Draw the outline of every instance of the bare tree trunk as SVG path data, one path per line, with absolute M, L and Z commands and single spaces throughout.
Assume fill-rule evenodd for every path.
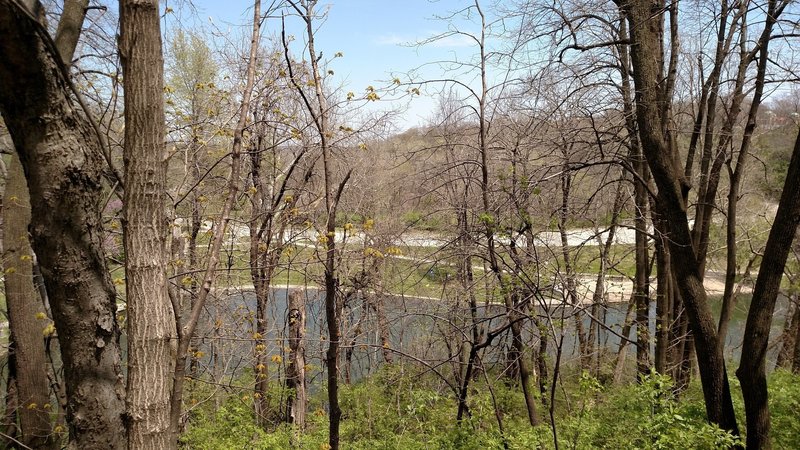
M 188 275 L 191 279 L 189 286 L 189 309 L 192 310 L 198 299 L 198 283 L 196 271 L 199 269 L 199 259 L 197 253 L 198 237 L 202 223 L 200 198 L 202 193 L 199 189 L 195 189 L 190 196 L 191 212 L 189 237 L 188 242 Z M 191 179 L 193 185 L 199 185 L 201 180 L 198 143 L 199 137 L 194 135 L 187 151 L 190 152 L 189 160 Z M 196 352 L 192 352 L 190 364 L 190 375 L 196 376 L 199 364 Z M 173 311 L 177 317 L 181 314 L 180 310 Z M 194 348 L 201 347 L 202 342 L 197 342 Z
M 536 323 L 539 335 L 539 347 L 537 353 L 537 358 L 538 382 L 540 394 L 544 405 L 546 404 L 548 385 L 548 374 L 547 357 L 548 337 L 546 331 L 543 325 Z
M 514 349 L 517 356 L 517 365 L 519 369 L 520 380 L 525 401 L 530 425 L 534 426 L 538 425 L 539 421 L 536 410 L 535 397 L 532 391 L 532 387 L 531 374 L 525 359 L 523 343 L 521 337 L 521 332 L 517 332 L 512 335 Z
M 72 61 L 74 54 L 82 29 L 82 25 L 84 21 L 89 4 L 89 0 L 65 0 L 63 8 L 54 39 L 56 47 L 64 65 L 68 67 L 72 65 Z
M 800 375 L 800 321 L 798 321 L 796 326 L 797 328 L 794 345 L 792 361 L 792 372 L 797 375 Z M 800 309 L 800 306 L 797 307 Z
M 634 186 L 635 194 L 635 265 L 634 294 L 636 305 L 637 374 L 640 378 L 649 372 L 650 364 L 649 308 L 650 304 L 649 292 L 650 288 L 649 283 L 650 261 L 648 248 L 647 225 L 648 200 L 645 183 L 648 178 L 646 163 L 640 151 L 633 155 L 633 166 L 639 175 L 640 179 L 636 181 Z
M 11 337 L 8 344 L 8 361 L 9 365 L 8 372 L 6 379 L 5 404 L 5 408 L 0 426 L 2 426 L 2 436 L 0 436 L 0 443 L 4 444 L 6 448 L 14 448 L 14 444 L 19 436 L 19 428 L 17 418 L 17 411 L 19 407 L 17 381 L 16 364 L 14 355 L 15 345 Z
M 175 360 L 175 322 L 168 291 L 167 273 L 169 258 L 167 241 L 169 221 L 166 212 L 166 165 L 164 161 L 165 118 L 163 96 L 163 63 L 158 0 L 120 0 L 120 31 L 119 48 L 124 75 L 125 123 L 124 169 L 125 173 L 124 220 L 124 237 L 127 302 L 128 366 L 128 448 L 157 449 L 175 448 L 177 444 L 170 435 L 170 396 Z
M 273 249 L 273 257 L 267 257 L 266 252 L 259 252 L 258 247 L 261 243 L 259 238 L 252 243 L 256 248 L 251 247 L 251 272 L 257 272 L 253 279 L 256 297 L 256 316 L 254 337 L 254 366 L 255 370 L 254 405 L 257 424 L 263 427 L 268 426 L 268 400 L 267 396 L 269 388 L 267 347 L 268 319 L 268 310 L 271 291 L 270 285 L 274 271 L 280 252 Z M 254 249 L 256 253 L 254 261 L 252 257 Z
M 391 349 L 390 336 L 390 330 L 384 304 L 384 297 L 381 295 L 377 295 L 373 297 L 371 304 L 376 314 L 377 318 L 378 329 L 383 358 L 386 364 L 393 364 L 393 357 Z
M 352 173 L 350 169 L 335 189 L 332 172 L 333 160 L 329 143 L 329 111 L 318 64 L 319 57 L 315 49 L 313 22 L 317 0 L 311 0 L 302 2 L 288 1 L 304 22 L 308 54 L 310 58 L 311 74 L 314 82 L 315 106 L 309 100 L 294 73 L 290 59 L 285 29 L 281 32 L 290 81 L 302 98 L 309 113 L 313 118 L 322 154 L 326 229 L 324 269 L 325 303 L 325 313 L 329 344 L 325 358 L 329 407 L 329 433 L 328 444 L 331 450 L 339 450 L 341 411 L 338 394 L 339 386 L 339 354 L 341 334 L 340 324 L 343 301 L 338 293 L 339 280 L 337 274 L 335 231 L 335 225 L 337 206 L 346 185 Z
M 670 342 L 671 311 L 672 303 L 672 275 L 670 269 L 670 257 L 667 243 L 663 231 L 666 225 L 660 224 L 660 220 L 656 216 L 653 221 L 656 234 L 655 243 L 657 281 L 656 304 L 656 340 L 654 360 L 656 371 L 661 374 L 668 374 L 668 353 Z
M 639 323 L 647 318 L 640 316 L 642 311 L 646 311 L 647 298 L 642 296 L 649 296 L 649 287 L 646 277 L 647 256 L 646 237 L 642 234 L 646 225 L 645 212 L 640 209 L 646 202 L 646 184 L 647 177 L 643 177 L 647 172 L 643 158 L 634 109 L 634 90 L 631 84 L 630 50 L 627 45 L 618 45 L 621 73 L 621 91 L 625 116 L 625 121 L 630 147 L 628 158 L 632 163 L 634 172 L 638 175 L 635 181 L 634 203 L 636 222 L 635 252 L 636 270 L 634 281 L 634 291 L 627 310 L 622 332 L 623 337 L 618 348 L 613 376 L 614 382 L 619 383 L 622 377 L 626 355 L 627 340 L 632 326 L 632 315 L 636 312 L 637 336 L 639 342 L 638 332 L 640 327 Z M 619 40 L 629 40 L 629 34 L 625 15 L 620 13 Z M 641 350 L 642 346 L 637 344 L 637 372 L 641 371 Z
M 723 354 L 719 349 L 715 321 L 711 312 L 702 280 L 701 265 L 696 257 L 687 218 L 687 195 L 689 186 L 677 161 L 677 154 L 669 144 L 663 128 L 664 124 L 663 104 L 671 101 L 660 84 L 663 70 L 663 52 L 662 48 L 663 30 L 663 2 L 655 4 L 648 0 L 631 0 L 623 3 L 631 33 L 631 53 L 634 70 L 633 74 L 636 90 L 636 116 L 642 147 L 658 189 L 658 205 L 661 213 L 670 225 L 670 251 L 675 275 L 694 335 L 708 419 L 726 429 L 738 434 L 738 429 L 732 403 Z M 660 13 L 654 15 L 654 8 Z
M 787 173 L 785 183 L 774 222 L 768 238 L 753 295 L 745 328 L 740 367 L 736 373 L 741 382 L 747 421 L 747 449 L 771 449 L 770 428 L 771 429 L 766 376 L 766 355 L 774 310 L 786 261 L 800 221 L 800 134 L 798 134 Z
M 299 290 L 293 292 L 289 295 L 288 314 L 287 320 L 289 329 L 288 342 L 290 350 L 289 364 L 287 368 L 287 386 L 291 391 L 287 400 L 287 421 L 295 425 L 302 431 L 305 426 L 306 407 L 305 370 L 305 322 L 306 318 L 305 299 L 306 292 Z
M 261 168 L 262 156 L 262 150 L 259 146 L 261 139 L 260 135 L 251 143 L 250 160 L 250 177 L 255 191 L 251 197 L 251 217 L 249 227 L 250 240 L 249 255 L 250 275 L 253 282 L 256 299 L 256 313 L 253 336 L 254 352 L 254 372 L 255 376 L 254 397 L 254 411 L 257 424 L 262 427 L 267 427 L 268 400 L 267 396 L 269 384 L 267 351 L 268 307 L 271 288 L 270 287 L 274 266 L 268 256 L 272 234 L 272 212 L 267 210 L 268 206 Z
M 14 373 L 16 374 L 17 402 L 21 407 L 16 410 L 19 418 L 22 444 L 34 448 L 54 448 L 51 432 L 50 412 L 45 405 L 50 403 L 49 386 L 46 369 L 47 365 L 42 330 L 46 326 L 44 310 L 38 291 L 33 283 L 33 269 L 34 257 L 28 238 L 28 227 L 31 215 L 28 190 L 22 167 L 17 154 L 12 154 L 8 169 L 3 202 L 3 262 L 5 291 L 9 325 L 13 346 L 9 346 L 9 356 L 13 352 Z
M 457 400 L 457 420 L 460 424 L 463 417 L 469 414 L 469 410 L 467 401 L 468 395 L 467 389 L 473 377 L 473 370 L 477 354 L 476 346 L 480 343 L 482 333 L 479 323 L 476 299 L 473 286 L 474 278 L 472 267 L 472 259 L 469 247 L 470 240 L 466 204 L 461 204 L 457 212 L 459 237 L 458 243 L 461 254 L 458 275 L 462 290 L 468 296 L 470 338 L 464 347 L 462 359 L 463 375 L 459 377 L 461 382 L 459 386 Z
M 185 325 L 177 328 L 178 345 L 171 397 L 170 414 L 170 424 L 175 442 L 180 432 L 180 421 L 183 397 L 183 388 L 189 347 L 207 298 L 213 284 L 219 260 L 219 256 L 232 209 L 236 201 L 240 183 L 242 143 L 247 122 L 254 83 L 260 34 L 261 14 L 261 0 L 254 0 L 254 7 L 252 32 L 246 72 L 246 83 L 243 91 L 239 115 L 233 134 L 230 171 L 226 187 L 227 192 L 219 218 L 214 225 L 214 229 L 208 262 L 203 278 L 203 282 Z
M 123 378 L 120 368 L 119 328 L 116 319 L 116 297 L 101 248 L 103 231 L 99 208 L 103 196 L 102 183 L 105 164 L 101 139 L 86 109 L 74 100 L 76 92 L 46 31 L 28 11 L 22 10 L 17 2 L 2 0 L 0 4 L 0 27 L 5 33 L 0 43 L 0 109 L 26 172 L 31 199 L 31 224 L 32 245 L 40 263 L 61 345 L 68 402 L 67 419 L 70 426 L 70 446 L 83 449 L 125 448 L 126 436 L 123 420 L 125 409 Z
M 800 324 L 800 299 L 796 293 L 790 299 L 786 314 L 783 332 L 781 338 L 781 348 L 776 363 L 776 368 L 790 369 L 792 362 L 792 356 L 797 336 L 798 325 Z
M 618 347 L 613 375 L 613 380 L 615 384 L 621 382 L 624 368 L 624 364 L 626 356 L 626 348 L 630 341 L 628 339 L 633 322 L 634 313 L 636 310 L 636 297 L 632 295 L 630 299 L 623 324 L 623 327 L 620 333 L 622 337 Z
M 567 228 L 567 223 L 570 214 L 569 201 L 571 193 L 571 177 L 568 165 L 568 156 L 565 151 L 563 156 L 564 160 L 563 164 L 564 168 L 564 172 L 561 178 L 561 206 L 558 223 L 559 235 L 560 235 L 562 256 L 564 260 L 564 267 L 566 274 L 566 284 L 567 298 L 568 302 L 576 308 L 574 316 L 575 326 L 578 339 L 581 369 L 588 369 L 590 364 L 587 354 L 587 338 L 583 322 L 582 305 L 582 300 L 578 298 L 577 287 L 577 279 L 574 268 L 572 264 L 572 257 L 569 246 Z
M 515 290 L 513 294 L 514 302 L 514 314 L 509 317 L 512 322 L 512 343 L 511 358 L 516 367 L 519 374 L 521 386 L 528 416 L 529 422 L 531 426 L 536 426 L 539 422 L 536 409 L 535 398 L 531 389 L 531 374 L 524 353 L 524 345 L 522 337 L 522 322 L 523 312 L 516 310 L 520 308 L 519 291 Z

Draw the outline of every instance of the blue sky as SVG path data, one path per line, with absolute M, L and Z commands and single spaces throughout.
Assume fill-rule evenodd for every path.
M 327 11 L 326 20 L 317 22 L 316 48 L 328 57 L 342 51 L 344 57 L 335 60 L 330 68 L 335 72 L 334 83 L 343 85 L 344 91 L 363 92 L 368 85 L 381 86 L 396 76 L 405 81 L 403 74 L 425 63 L 450 58 L 455 54 L 462 58 L 475 52 L 466 38 L 452 37 L 421 47 L 407 45 L 446 31 L 448 26 L 445 21 L 437 20 L 435 16 L 444 16 L 472 4 L 472 0 L 407 0 L 401 1 L 375 0 L 322 0 L 316 11 Z M 194 0 L 196 15 L 193 19 L 199 24 L 213 22 L 216 27 L 233 32 L 240 32 L 251 22 L 252 0 Z M 401 129 L 425 123 L 436 103 L 432 93 L 424 92 L 412 101 L 408 110 L 396 123 Z M 300 19 L 287 17 L 287 28 L 300 39 L 302 30 L 297 27 Z M 279 33 L 280 20 L 267 20 L 265 33 Z M 439 67 L 427 67 L 421 72 L 426 77 L 439 77 L 443 74 Z M 177 11 L 184 23 L 189 19 L 186 10 Z M 270 2 L 265 0 L 261 2 L 263 8 Z M 461 22 L 460 27 L 471 27 Z M 386 102 L 381 106 L 390 107 Z

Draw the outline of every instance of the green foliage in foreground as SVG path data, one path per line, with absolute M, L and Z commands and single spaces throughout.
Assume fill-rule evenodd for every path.
M 459 426 L 455 420 L 456 406 L 453 393 L 439 381 L 398 365 L 351 386 L 344 386 L 341 392 L 342 419 L 341 438 L 345 449 L 460 449 L 502 449 L 504 439 L 510 449 L 553 448 L 553 431 L 547 419 L 547 410 L 539 403 L 540 426 L 528 426 L 523 400 L 518 387 L 499 379 L 493 383 L 494 399 L 483 382 L 476 382 L 470 394 L 471 417 Z M 741 440 L 705 422 L 700 386 L 694 385 L 678 400 L 674 395 L 669 378 L 653 374 L 639 384 L 605 387 L 587 374 L 564 382 L 564 390 L 556 402 L 556 429 L 560 448 L 581 449 L 607 448 L 666 449 L 707 449 L 730 448 Z M 182 438 L 182 447 L 194 449 L 282 449 L 286 448 L 327 449 L 327 417 L 323 408 L 325 392 L 317 392 L 309 405 L 307 429 L 302 434 L 286 425 L 275 425 L 265 432 L 255 425 L 252 416 L 252 405 L 239 394 L 230 396 L 216 412 L 211 407 L 195 410 L 190 426 Z M 776 372 L 770 379 L 771 408 L 773 416 L 774 448 L 793 448 L 800 430 L 797 412 L 800 407 L 800 377 L 784 372 Z M 500 433 L 495 414 L 495 405 L 502 418 L 504 433 Z

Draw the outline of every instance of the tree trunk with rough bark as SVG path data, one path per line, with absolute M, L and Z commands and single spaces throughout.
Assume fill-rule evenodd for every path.
M 636 297 L 631 295 L 628 305 L 620 334 L 622 337 L 619 344 L 615 360 L 613 375 L 613 380 L 616 385 L 621 382 L 625 366 L 626 352 L 627 345 L 631 342 L 629 338 L 630 333 L 633 323 L 634 314 L 636 309 Z
M 71 82 L 52 41 L 35 17 L 11 0 L 1 0 L 0 5 L 0 29 L 5 31 L 0 43 L 0 108 L 26 173 L 31 197 L 31 226 L 32 246 L 38 258 L 47 290 L 62 351 L 66 389 L 68 396 L 67 419 L 70 430 L 70 447 L 85 449 L 124 448 L 126 444 L 125 417 L 125 395 L 120 363 L 119 329 L 116 319 L 116 297 L 102 250 L 103 230 L 99 207 L 102 202 L 104 160 L 101 139 L 86 110 L 76 98 L 77 92 Z
M 20 441 L 31 448 L 54 448 L 50 417 L 50 394 L 46 368 L 47 363 L 42 332 L 48 325 L 43 305 L 33 281 L 33 271 L 34 257 L 28 237 L 28 226 L 30 222 L 30 201 L 22 166 L 17 155 L 13 153 L 8 168 L 3 204 L 3 257 L 4 281 L 9 325 L 13 347 L 18 403 L 21 407 L 16 410 L 22 435 Z
M 716 324 L 710 308 L 702 281 L 701 266 L 696 257 L 687 218 L 687 195 L 689 186 L 679 165 L 674 147 L 670 146 L 664 131 L 664 104 L 672 101 L 661 82 L 663 78 L 663 2 L 653 2 L 646 0 L 625 1 L 623 5 L 630 28 L 630 40 L 636 98 L 636 116 L 642 148 L 658 189 L 658 206 L 662 215 L 669 222 L 670 251 L 674 272 L 689 319 L 694 336 L 708 419 L 726 429 L 738 434 L 723 355 L 717 344 Z
M 169 424 L 170 398 L 175 360 L 175 321 L 168 293 L 167 273 L 169 258 L 167 241 L 169 221 L 166 212 L 165 118 L 163 95 L 163 63 L 158 0 L 121 0 L 119 50 L 124 80 L 125 143 L 123 152 L 125 181 L 124 210 L 124 237 L 127 307 L 128 367 L 127 395 L 129 448 L 154 449 L 176 448 L 177 442 L 172 439 Z
M 793 352 L 791 369 L 793 373 L 800 376 L 800 320 L 796 325 L 798 330 L 796 333 Z M 800 306 L 797 307 L 800 308 Z
M 274 268 L 273 259 L 268 256 L 270 251 L 280 254 L 276 249 L 269 249 L 273 233 L 272 226 L 273 211 L 269 210 L 261 169 L 262 155 L 262 149 L 258 147 L 262 138 L 258 137 L 251 142 L 250 161 L 250 178 L 255 192 L 251 196 L 251 217 L 249 227 L 250 240 L 249 253 L 250 273 L 256 299 L 256 314 L 253 333 L 254 355 L 254 374 L 256 378 L 254 388 L 254 411 L 257 424 L 267 429 L 268 401 L 267 395 L 269 386 L 268 371 L 267 339 L 268 319 L 268 306 L 270 294 L 270 285 Z
M 647 230 L 648 201 L 646 188 L 644 184 L 649 177 L 645 159 L 639 147 L 637 153 L 632 155 L 632 165 L 638 174 L 640 179 L 636 181 L 634 186 L 635 220 L 635 263 L 634 292 L 636 307 L 636 346 L 637 376 L 641 377 L 649 373 L 650 365 L 650 336 L 649 329 L 650 287 L 649 279 L 650 265 Z
M 89 0 L 65 0 L 62 12 L 56 32 L 55 41 L 56 47 L 64 65 L 68 67 L 72 65 L 72 61 L 86 15 L 89 4 Z
M 289 395 L 287 407 L 287 421 L 295 425 L 301 430 L 305 427 L 306 406 L 307 400 L 305 385 L 305 324 L 306 316 L 305 299 L 306 293 L 300 290 L 292 292 L 289 296 L 287 324 L 289 332 L 287 341 L 290 349 L 289 363 L 287 367 L 287 387 L 292 391 Z
M 786 313 L 783 332 L 781 338 L 781 346 L 776 363 L 776 368 L 791 369 L 792 359 L 798 327 L 800 323 L 800 304 L 798 304 L 800 297 L 795 293 L 790 299 L 790 303 Z
M 770 432 L 771 428 L 766 375 L 766 357 L 775 305 L 784 271 L 786 261 L 800 221 L 800 135 L 798 133 L 775 219 L 767 241 L 752 299 L 745 328 L 740 367 L 736 373 L 741 382 L 747 423 L 747 449 L 771 449 Z
M 672 276 L 670 268 L 670 259 L 668 243 L 663 233 L 666 225 L 660 223 L 660 219 L 654 213 L 654 228 L 656 232 L 655 247 L 657 281 L 656 304 L 656 337 L 654 361 L 655 369 L 660 374 L 668 374 L 668 356 L 670 344 L 670 335 L 672 299 Z

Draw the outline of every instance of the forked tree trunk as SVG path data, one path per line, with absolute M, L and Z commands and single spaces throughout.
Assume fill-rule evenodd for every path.
M 71 446 L 83 449 L 113 449 L 126 447 L 124 386 L 120 365 L 119 329 L 116 319 L 116 297 L 102 250 L 103 230 L 99 207 L 103 197 L 103 172 L 106 167 L 100 138 L 84 107 L 75 101 L 76 94 L 52 42 L 43 28 L 28 11 L 20 9 L 18 1 L 0 0 L 0 29 L 5 31 L 0 43 L 0 108 L 26 173 L 31 197 L 31 227 L 32 245 L 40 264 L 61 346 L 68 403 L 67 418 L 69 424 Z
M 723 355 L 718 346 L 716 326 L 702 282 L 701 266 L 696 257 L 688 224 L 686 198 L 689 186 L 684 177 L 683 171 L 678 165 L 674 147 L 670 146 L 663 129 L 664 119 L 664 104 L 672 101 L 660 83 L 663 75 L 663 2 L 654 3 L 648 0 L 632 0 L 622 3 L 632 33 L 630 41 L 636 97 L 636 116 L 642 147 L 658 189 L 658 206 L 662 215 L 670 225 L 670 253 L 672 257 L 673 269 L 689 319 L 694 336 L 708 419 L 726 429 L 738 434 Z

